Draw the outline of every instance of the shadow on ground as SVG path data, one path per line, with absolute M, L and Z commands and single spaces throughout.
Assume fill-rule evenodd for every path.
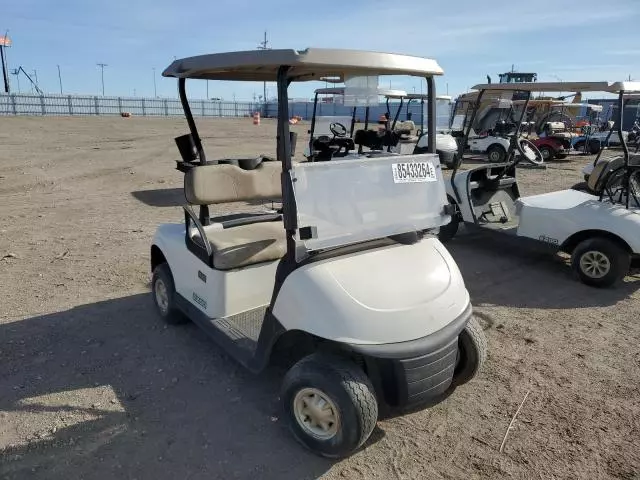
M 537 242 L 530 242 L 517 237 L 494 232 L 462 228 L 459 234 L 446 245 L 461 271 L 474 305 L 486 304 L 509 307 L 551 309 L 584 308 L 614 305 L 623 299 L 627 298 L 640 287 L 640 276 L 634 271 L 635 275 L 627 277 L 626 282 L 611 288 L 598 289 L 584 285 L 574 276 L 568 259 L 557 254 Z
M 77 307 L 67 311 L 0 325 L 0 412 L 11 412 L 12 424 L 1 422 L 0 439 L 9 432 L 18 437 L 29 437 L 29 442 L 20 441 L 0 451 L 0 477 L 4 479 L 135 478 L 173 479 L 252 478 L 306 479 L 320 477 L 333 463 L 307 452 L 294 441 L 280 415 L 278 392 L 283 371 L 273 368 L 260 376 L 251 375 L 230 359 L 195 326 L 164 327 L 155 316 L 148 294 L 142 294 Z
M 149 206 L 156 207 L 171 207 L 184 205 L 186 202 L 183 188 L 163 188 L 165 189 L 141 190 L 131 192 L 132 196 L 141 202 Z

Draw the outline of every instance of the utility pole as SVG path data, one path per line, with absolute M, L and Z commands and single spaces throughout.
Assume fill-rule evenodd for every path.
M 156 69 L 154 66 L 152 69 L 153 73 L 153 77 L 154 93 L 154 97 L 157 98 L 157 94 L 156 77 Z
M 102 92 L 102 96 L 106 95 L 105 94 L 104 83 L 104 67 L 108 66 L 107 64 L 103 63 L 96 63 L 98 64 L 96 65 L 101 67 L 101 74 Z
M 264 41 L 260 42 L 257 48 L 260 50 L 266 50 L 271 48 L 268 45 L 267 32 L 265 29 L 264 36 Z M 266 82 L 263 82 L 263 100 L 266 106 L 267 101 L 267 97 Z
M 60 66 L 58 64 L 57 66 L 59 81 L 60 94 L 62 95 L 63 94 L 63 90 L 61 76 Z

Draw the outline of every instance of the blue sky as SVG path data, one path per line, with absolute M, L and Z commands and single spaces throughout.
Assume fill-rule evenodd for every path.
M 169 0 L 3 0 L 0 35 L 8 29 L 14 45 L 7 52 L 10 69 L 21 65 L 29 72 L 36 70 L 40 86 L 46 93 L 59 91 L 56 65 L 60 64 L 64 93 L 99 94 L 101 90 L 99 62 L 105 63 L 105 94 L 153 96 L 155 67 L 158 96 L 176 97 L 176 80 L 161 77 L 161 72 L 174 58 L 221 51 L 255 49 L 266 29 L 272 48 L 337 47 L 397 52 L 435 58 L 446 71 L 437 81 L 438 93 L 459 94 L 474 84 L 484 82 L 488 73 L 497 82 L 497 74 L 509 70 L 514 63 L 517 70 L 537 72 L 539 81 L 573 81 L 640 79 L 640 0 L 561 0 L 532 2 L 493 0 L 406 0 L 399 2 L 372 0 L 326 0 L 312 3 L 299 0 L 192 0 L 185 2 Z M 261 84 L 209 82 L 209 97 L 248 99 L 262 90 Z M 308 97 L 317 84 L 292 86 L 291 97 Z M 396 79 L 392 87 L 420 91 L 418 80 Z M 205 82 L 193 81 L 190 90 L 191 97 L 205 98 Z M 20 87 L 26 91 L 28 82 L 21 78 Z M 13 88 L 17 87 L 16 78 L 11 76 Z M 275 94 L 275 87 L 270 85 L 270 95 Z

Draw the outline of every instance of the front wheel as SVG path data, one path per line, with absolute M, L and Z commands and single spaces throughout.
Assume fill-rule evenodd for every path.
M 549 146 L 542 146 L 538 148 L 540 152 L 544 161 L 548 161 L 552 159 L 554 156 L 554 154 L 552 150 Z
M 622 280 L 628 272 L 630 267 L 631 259 L 630 253 L 610 239 L 599 237 L 584 240 L 577 245 L 572 254 L 571 259 L 572 268 L 582 282 L 589 286 L 600 287 L 609 287 Z
M 302 359 L 289 370 L 284 379 L 281 394 L 284 410 L 294 437 L 302 444 L 313 452 L 325 457 L 336 458 L 347 456 L 356 450 L 367 440 L 374 428 L 378 417 L 378 406 L 373 387 L 369 379 L 361 369 L 350 361 L 336 356 L 316 353 Z
M 489 161 L 493 163 L 501 163 L 505 161 L 507 156 L 507 152 L 503 146 L 496 144 L 490 146 L 487 150 L 487 156 Z
M 471 317 L 465 328 L 460 334 L 458 338 L 458 355 L 452 383 L 452 387 L 456 387 L 468 382 L 475 377 L 482 368 L 487 356 L 487 341 L 482 328 L 480 324 L 475 317 Z

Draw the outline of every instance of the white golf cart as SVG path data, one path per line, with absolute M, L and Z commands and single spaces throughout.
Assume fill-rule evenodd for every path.
M 152 293 L 159 315 L 169 322 L 194 321 L 236 360 L 253 372 L 263 371 L 274 352 L 286 352 L 298 360 L 284 378 L 281 394 L 285 416 L 296 439 L 316 453 L 330 457 L 346 456 L 362 445 L 375 427 L 379 407 L 414 407 L 438 401 L 478 373 L 487 353 L 482 327 L 472 318 L 470 299 L 457 265 L 437 238 L 437 229 L 451 220 L 443 178 L 435 146 L 435 128 L 430 128 L 429 154 L 296 163 L 291 158 L 287 88 L 291 82 L 316 80 L 324 76 L 339 77 L 348 83 L 377 83 L 377 74 L 425 76 L 431 99 L 436 97 L 434 76 L 444 73 L 435 60 L 394 54 L 312 48 L 304 50 L 263 50 L 212 54 L 175 60 L 162 75 L 178 78 L 179 92 L 190 133 L 176 139 L 185 163 L 184 190 L 186 201 L 184 223 L 160 225 L 151 245 Z M 188 103 L 185 86 L 187 78 L 232 81 L 276 81 L 278 94 L 277 161 L 218 163 L 207 159 Z M 211 218 L 209 205 L 242 201 L 256 202 L 282 198 L 281 213 L 239 214 Z M 356 94 L 371 98 L 370 92 L 355 88 Z
M 491 102 L 479 111 L 480 103 L 476 103 L 483 97 L 475 96 L 476 100 L 472 103 L 467 103 L 471 95 L 467 94 L 465 101 L 461 102 L 468 106 L 468 110 L 462 113 L 456 108 L 457 112 L 453 119 L 452 129 L 458 132 L 458 137 L 462 136 L 466 139 L 459 145 L 464 145 L 464 149 L 474 153 L 486 154 L 489 162 L 497 163 L 506 162 L 513 138 L 518 138 L 522 145 L 522 149 L 528 150 L 532 149 L 537 155 L 537 151 L 533 146 L 522 134 L 526 130 L 523 118 L 516 120 L 517 115 L 526 111 L 522 102 L 518 100 L 514 100 L 501 97 L 493 98 Z M 544 162 L 530 162 L 528 157 L 522 157 L 526 162 L 540 165 Z M 517 150 L 513 154 L 518 157 L 521 150 Z M 471 109 L 472 115 L 470 118 L 469 109 Z
M 555 249 L 570 253 L 572 266 L 583 283 L 600 287 L 612 285 L 627 275 L 632 259 L 640 254 L 640 207 L 635 180 L 638 168 L 629 164 L 629 154 L 623 141 L 619 167 L 610 169 L 603 164 L 589 180 L 591 193 L 571 189 L 520 198 L 516 175 L 516 166 L 520 158 L 531 153 L 521 151 L 521 157 L 514 156 L 515 149 L 521 149 L 520 142 L 514 139 L 510 146 L 507 162 L 478 167 L 465 171 L 455 169 L 447 188 L 449 199 L 458 209 L 450 224 L 440 229 L 440 238 L 444 241 L 454 236 L 460 221 L 488 229 L 531 239 L 551 245 Z M 551 83 L 487 84 L 473 87 L 479 92 L 478 105 L 485 91 L 496 90 L 503 93 L 518 90 L 530 97 L 532 92 L 601 91 L 618 94 L 621 108 L 626 92 L 640 91 L 640 82 L 597 82 L 579 83 Z M 540 162 L 542 157 L 538 155 L 531 161 Z
M 370 129 L 370 106 L 364 107 L 364 129 L 355 130 L 358 110 L 355 106 L 350 116 L 317 116 L 319 100 L 327 95 L 344 99 L 345 87 L 318 88 L 315 92 L 313 111 L 309 133 L 309 143 L 305 156 L 311 161 L 326 161 L 335 158 L 359 158 L 365 156 L 377 155 L 382 152 L 396 153 L 402 155 L 428 152 L 428 137 L 424 119 L 425 102 L 427 98 L 426 94 L 409 94 L 404 91 L 378 88 L 377 94 L 385 98 L 386 108 L 384 124 L 377 129 Z M 452 167 L 457 153 L 457 143 L 449 133 L 438 129 L 436 133 L 436 152 L 439 156 L 441 165 Z M 419 101 L 421 109 L 419 128 L 410 117 L 409 107 L 413 101 Z M 401 122 L 399 119 L 405 100 L 407 100 L 407 120 Z M 451 97 L 439 95 L 436 99 L 436 110 L 441 102 L 451 102 Z M 394 115 L 391 111 L 390 100 L 398 100 L 398 105 Z M 357 147 L 357 152 L 350 153 Z

